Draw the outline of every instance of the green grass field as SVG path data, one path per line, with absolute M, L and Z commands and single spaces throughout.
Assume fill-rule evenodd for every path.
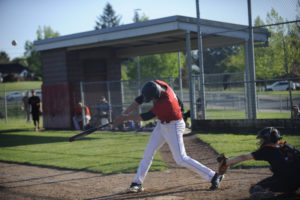
M 246 119 L 246 116 L 245 111 L 237 110 L 220 110 L 208 109 L 206 115 L 208 120 L 209 119 Z M 260 112 L 256 113 L 258 114 L 257 118 L 260 119 L 287 119 L 291 118 L 291 114 L 286 112 Z
M 219 153 L 224 153 L 230 157 L 236 156 L 242 154 L 247 154 L 257 150 L 259 146 L 256 143 L 260 140 L 256 139 L 256 134 L 251 135 L 231 134 L 226 133 L 226 134 L 201 133 L 196 136 L 208 144 L 213 148 Z M 256 167 L 264 167 L 269 166 L 267 162 L 261 161 L 250 160 L 238 164 L 234 166 L 238 168 L 243 167 L 247 168 Z M 300 136 L 290 135 L 284 135 L 284 133 L 280 135 L 289 143 L 293 145 L 298 149 L 300 149 Z
M 284 97 L 289 97 L 289 91 L 265 91 L 263 92 L 257 92 L 258 95 L 269 95 L 280 96 L 280 95 Z M 300 95 L 300 90 L 292 90 L 292 95 Z
M 0 90 L 13 91 L 18 91 L 25 90 L 36 89 L 41 88 L 42 84 L 42 81 L 24 81 L 20 82 L 16 82 L 2 83 L 0 85 Z
M 20 118 L 8 117 L 8 123 L 3 119 L 0 120 L 0 160 L 3 161 L 29 164 L 43 166 L 99 172 L 105 174 L 135 172 L 141 159 L 149 137 L 149 134 L 97 132 L 86 137 L 79 141 L 69 143 L 67 139 L 79 131 L 49 131 L 33 132 L 33 124 L 26 124 L 23 112 Z M 249 153 L 257 149 L 255 135 L 247 135 L 200 133 L 198 137 L 212 146 L 218 153 L 225 153 L 230 156 L 235 156 L 244 153 Z M 245 115 L 244 111 L 216 110 L 207 110 L 208 119 L 229 119 L 228 115 L 235 116 L 231 119 L 244 119 Z M 0 90 L 3 89 L 15 91 L 41 87 L 42 82 L 38 81 L 36 82 L 8 83 L 0 86 Z M 258 112 L 258 118 L 290 118 L 290 113 L 262 113 Z M 157 153 L 150 171 L 167 169 L 167 165 L 162 161 L 161 157 Z M 266 162 L 249 161 L 236 165 L 236 167 L 256 167 L 267 166 Z M 283 138 L 300 149 L 300 136 L 285 136 Z M 22 112 L 19 107 L 12 107 L 12 109 Z M 274 92 L 276 96 L 280 92 Z M 283 93 L 288 94 L 285 90 Z
M 5 125 L 1 124 L 0 133 L 0 160 L 4 161 L 29 164 L 34 165 L 68 169 L 83 170 L 98 172 L 105 174 L 113 174 L 135 172 L 141 159 L 150 134 L 121 133 L 117 132 L 96 132 L 78 141 L 72 143 L 68 142 L 68 138 L 75 134 L 79 133 L 79 131 L 48 131 L 34 132 L 32 124 L 18 124 L 20 125 L 11 124 Z M 167 165 L 162 160 L 158 153 L 154 159 L 153 164 L 150 171 L 154 171 L 167 169 Z
M 131 173 L 136 171 L 148 141 L 150 134 L 138 134 L 131 132 L 126 133 L 122 132 L 96 132 L 78 141 L 69 143 L 67 139 L 80 131 L 49 131 L 33 132 L 33 124 L 19 123 L 8 123 L 0 122 L 0 160 L 3 161 L 58 168 L 91 171 L 106 174 Z M 254 151 L 259 147 L 255 144 L 258 142 L 255 135 L 241 134 L 209 133 L 196 134 L 200 139 L 209 144 L 219 153 L 224 153 L 230 157 Z M 168 167 L 157 153 L 152 164 L 150 171 L 164 170 Z M 260 162 L 252 160 L 233 166 L 238 168 L 265 167 L 269 165 L 265 162 Z M 293 145 L 300 149 L 300 136 L 283 135 L 284 139 Z

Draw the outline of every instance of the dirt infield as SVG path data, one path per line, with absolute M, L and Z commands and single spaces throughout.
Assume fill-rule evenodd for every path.
M 145 192 L 138 194 L 127 194 L 124 192 L 136 174 L 101 175 L 101 174 L 79 171 L 63 170 L 15 164 L 0 162 L 0 199 L 10 200 L 31 199 L 45 200 L 64 199 L 89 199 L 110 200 L 133 199 L 176 200 L 182 199 L 193 200 L 197 199 L 210 200 L 223 200 L 248 199 L 248 190 L 250 185 L 257 182 L 261 179 L 271 175 L 268 169 L 264 168 L 256 169 L 230 169 L 219 189 L 215 191 L 208 191 L 210 183 L 184 168 L 179 167 L 173 160 L 170 152 L 166 144 L 160 151 L 163 158 L 169 166 L 169 169 L 161 172 L 150 172 L 147 177 L 144 184 Z M 188 155 L 215 170 L 217 165 L 215 160 L 217 154 L 206 144 L 202 142 L 192 135 L 186 135 L 184 139 Z M 280 196 L 276 199 L 300 199 L 300 193 L 298 189 L 297 194 L 290 196 Z

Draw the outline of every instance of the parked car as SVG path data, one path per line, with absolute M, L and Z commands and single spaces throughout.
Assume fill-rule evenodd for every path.
M 278 81 L 270 85 L 267 85 L 266 87 L 266 91 L 284 91 L 289 90 L 289 82 L 287 81 Z M 291 81 L 290 82 L 290 86 L 291 90 L 296 90 L 296 83 L 295 83 Z
M 11 92 L 6 95 L 6 99 L 9 101 L 14 100 L 22 100 L 22 99 L 24 96 L 24 94 L 20 92 L 14 91 L 16 92 Z
M 40 99 L 41 101 L 42 99 L 42 94 L 41 90 L 36 90 L 36 97 L 37 95 Z

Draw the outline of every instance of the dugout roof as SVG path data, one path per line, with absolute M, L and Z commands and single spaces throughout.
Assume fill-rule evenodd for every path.
M 191 49 L 197 49 L 197 19 L 183 16 L 172 16 L 169 17 L 151 20 L 143 22 L 134 23 L 105 29 L 96 30 L 68 35 L 62 36 L 56 38 L 46 39 L 34 42 L 35 49 L 38 51 L 42 51 L 65 48 L 69 51 L 93 48 L 111 48 L 115 50 L 117 57 L 121 58 L 171 52 L 186 51 L 186 33 L 190 31 L 191 37 Z M 248 26 L 234 24 L 201 19 L 201 27 L 203 48 L 210 48 L 221 47 L 236 44 L 244 44 L 249 37 Z M 267 42 L 270 34 L 266 29 L 260 28 L 254 28 L 254 42 Z

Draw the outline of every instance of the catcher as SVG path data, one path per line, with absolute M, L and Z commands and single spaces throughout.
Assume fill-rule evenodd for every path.
M 276 128 L 268 127 L 263 129 L 258 132 L 257 139 L 260 139 L 259 145 L 259 149 L 254 152 L 247 154 L 243 154 L 232 158 L 228 158 L 223 154 L 219 155 L 217 159 L 219 163 L 219 174 L 224 174 L 229 166 L 235 164 L 239 163 L 243 161 L 254 159 L 255 160 L 263 160 L 269 162 L 271 171 L 274 172 L 272 176 L 262 180 L 250 187 L 250 191 L 251 199 L 258 199 L 271 198 L 274 196 L 274 192 L 288 193 L 292 193 L 296 191 L 300 186 L 300 152 L 291 145 L 287 144 L 281 137 L 279 132 Z

